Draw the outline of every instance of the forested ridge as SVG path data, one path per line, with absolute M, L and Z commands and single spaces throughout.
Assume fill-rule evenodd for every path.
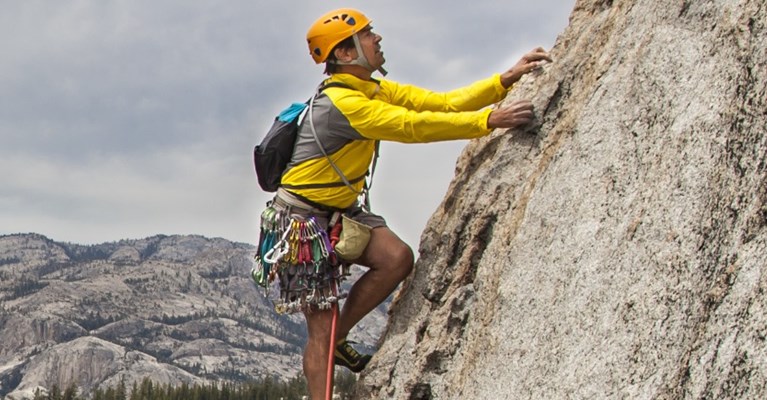
M 84 397 L 78 394 L 80 392 L 76 385 L 71 385 L 65 389 L 54 386 L 46 394 L 38 390 L 33 400 L 272 400 L 276 399 L 289 400 L 301 400 L 307 395 L 306 382 L 302 376 L 297 376 L 287 381 L 282 381 L 270 378 L 244 383 L 230 383 L 199 385 L 192 386 L 185 384 L 179 386 L 167 384 L 158 384 L 146 377 L 140 384 L 135 384 L 129 389 L 123 382 L 114 387 L 93 390 L 91 397 Z M 345 371 L 336 373 L 336 393 L 342 399 L 351 399 L 350 395 L 351 389 L 356 381 L 355 375 Z

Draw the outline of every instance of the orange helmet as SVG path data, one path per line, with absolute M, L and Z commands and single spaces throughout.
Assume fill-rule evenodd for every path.
M 333 48 L 339 43 L 359 32 L 371 23 L 370 19 L 360 12 L 356 10 L 348 8 L 342 8 L 327 13 L 318 19 L 310 28 L 306 36 L 311 56 L 317 64 L 325 62 Z

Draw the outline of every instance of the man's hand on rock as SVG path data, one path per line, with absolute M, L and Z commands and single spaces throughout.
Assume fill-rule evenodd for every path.
M 552 62 L 552 60 L 547 52 L 543 48 L 539 47 L 524 55 L 512 68 L 501 74 L 501 83 L 505 88 L 509 88 L 526 74 L 531 72 L 540 67 L 546 62 Z
M 487 123 L 489 129 L 502 128 L 517 128 L 529 124 L 534 118 L 533 106 L 531 102 L 527 100 L 517 100 L 506 106 L 494 110 L 489 114 Z

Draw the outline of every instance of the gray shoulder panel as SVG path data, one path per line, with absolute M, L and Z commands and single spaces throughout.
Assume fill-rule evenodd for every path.
M 353 140 L 368 140 L 354 130 L 346 117 L 340 112 L 326 95 L 322 94 L 315 99 L 312 112 L 316 133 L 326 153 L 331 155 Z M 288 166 L 288 169 L 304 161 L 315 158 L 324 157 L 315 140 L 309 124 L 309 113 L 308 108 L 299 129 L 296 143 L 291 161 Z

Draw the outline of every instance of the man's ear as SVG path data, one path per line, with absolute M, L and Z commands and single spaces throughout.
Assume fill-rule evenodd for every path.
M 334 55 L 337 60 L 343 62 L 350 62 L 354 60 L 356 56 L 355 54 L 352 54 L 352 52 L 356 52 L 356 49 L 352 48 L 335 48 L 334 51 Z

